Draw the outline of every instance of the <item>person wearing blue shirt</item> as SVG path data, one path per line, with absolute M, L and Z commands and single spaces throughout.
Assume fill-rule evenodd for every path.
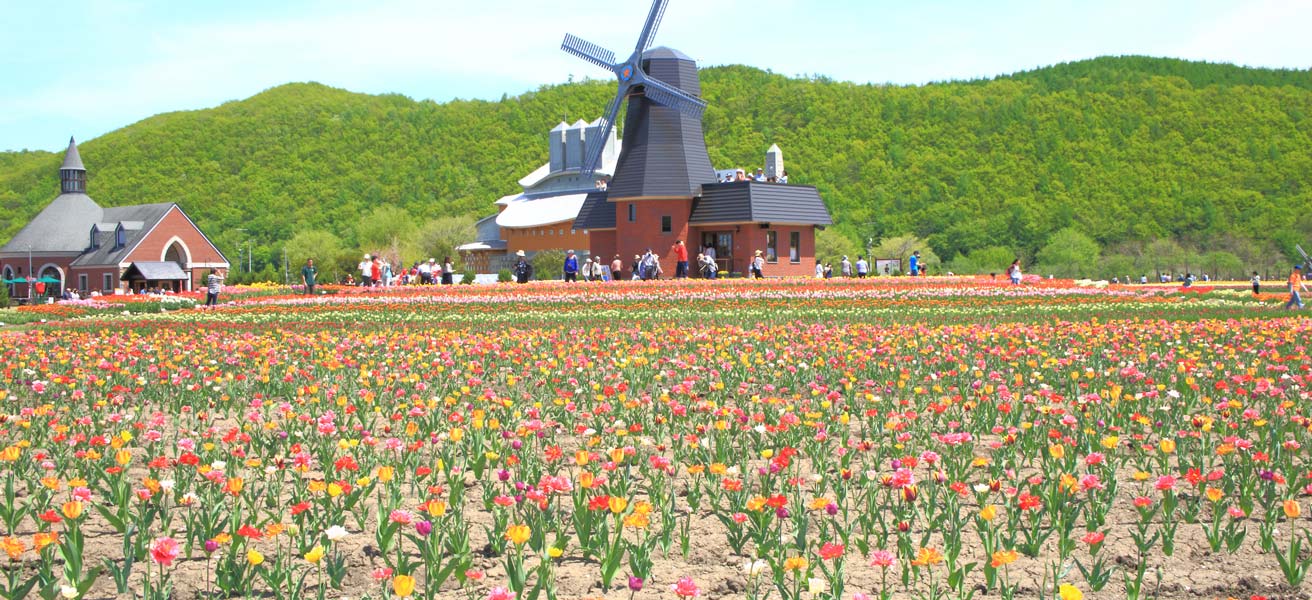
M 916 276 L 919 272 L 919 268 L 920 254 L 918 250 L 913 252 L 909 260 L 909 272 L 911 276 Z
M 577 258 L 573 250 L 569 250 L 567 253 L 567 257 L 564 262 L 564 280 L 567 282 L 577 282 L 578 264 Z

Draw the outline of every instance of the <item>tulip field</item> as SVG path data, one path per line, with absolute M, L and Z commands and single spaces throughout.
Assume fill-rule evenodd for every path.
M 1280 310 L 1282 298 L 1238 291 L 1132 287 L 1084 288 L 1057 281 L 1014 286 L 970 279 L 461 285 L 363 293 L 349 287 L 318 296 L 227 289 L 216 309 L 177 299 L 145 311 L 114 298 L 20 309 L 24 324 L 0 327 L 0 542 L 6 554 L 0 598 L 441 598 L 487 600 L 746 598 L 750 599 L 1189 598 L 1307 597 L 1312 566 L 1312 358 L 1308 357 L 1312 320 Z

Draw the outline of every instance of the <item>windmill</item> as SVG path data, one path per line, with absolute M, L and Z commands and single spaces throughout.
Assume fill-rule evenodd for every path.
M 1301 245 L 1296 244 L 1296 250 L 1301 256 L 1304 262 L 1304 272 L 1306 273 L 1310 270 L 1312 270 L 1312 257 L 1309 257 L 1308 253 L 1304 251 Z
M 654 0 L 634 50 L 627 59 L 617 62 L 616 53 L 567 33 L 562 45 L 563 50 L 592 64 L 612 71 L 618 79 L 617 93 L 596 130 L 599 134 L 588 138 L 582 172 L 589 176 L 599 167 L 606 140 L 614 126 L 622 101 L 629 100 L 625 139 L 615 176 L 615 183 L 628 182 L 632 195 L 650 195 L 656 192 L 640 183 L 651 178 L 661 178 L 677 184 L 659 192 L 690 196 L 695 185 L 716 181 L 706 153 L 700 120 L 707 103 L 699 98 L 700 90 L 695 63 L 685 55 L 666 48 L 650 49 L 669 0 Z

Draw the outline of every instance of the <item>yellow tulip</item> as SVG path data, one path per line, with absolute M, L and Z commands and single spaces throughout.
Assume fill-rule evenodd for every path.
M 304 555 L 305 560 L 313 564 L 318 564 L 325 554 L 325 550 L 322 545 L 317 545 Z
M 1071 584 L 1061 584 L 1059 587 L 1059 596 L 1061 600 L 1083 600 L 1083 592 Z
M 1169 439 L 1162 439 L 1159 444 L 1159 448 L 1163 454 L 1169 454 L 1174 452 L 1176 448 L 1176 441 Z
M 402 598 L 406 598 L 413 594 L 415 587 L 415 580 L 412 576 L 404 575 L 397 575 L 393 580 L 393 591 L 396 596 Z
M 78 500 L 74 500 L 65 503 L 62 507 L 63 516 L 70 520 L 76 520 L 83 514 L 84 506 L 82 502 Z
M 608 500 L 608 509 L 614 514 L 622 513 L 628 505 L 627 498 L 612 496 Z
M 516 545 L 522 545 L 527 542 L 531 534 L 531 530 L 527 525 L 517 524 L 508 527 L 504 535 L 505 539 Z
M 247 552 L 247 560 L 249 564 L 253 566 L 257 566 L 264 562 L 264 556 L 257 550 L 252 549 Z
M 993 505 L 987 505 L 981 509 L 979 513 L 980 518 L 987 522 L 990 522 L 997 517 L 997 508 Z

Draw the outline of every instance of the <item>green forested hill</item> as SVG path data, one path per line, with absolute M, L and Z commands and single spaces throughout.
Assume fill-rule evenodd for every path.
M 1204 251 L 1218 245 L 1290 253 L 1294 243 L 1312 238 L 1312 72 L 1257 69 L 1145 57 L 1117 57 L 1064 64 L 989 80 L 909 86 L 858 85 L 821 79 L 795 79 L 735 65 L 702 70 L 708 147 L 717 168 L 758 165 L 771 142 L 782 146 L 793 181 L 818 185 L 837 222 L 835 229 L 853 239 L 911 234 L 924 238 L 942 259 L 999 246 L 1032 257 L 1056 231 L 1072 226 L 1108 248 L 1131 249 L 1158 238 L 1170 238 Z M 360 220 L 378 206 L 398 205 L 419 221 L 447 215 L 490 215 L 494 199 L 517 190 L 516 180 L 547 160 L 546 132 L 558 121 L 599 116 L 614 89 L 608 81 L 553 86 L 499 101 L 417 102 L 398 95 L 366 96 L 313 84 L 289 84 L 211 109 L 158 115 L 79 145 L 90 176 L 89 193 L 105 206 L 176 200 L 228 251 L 249 234 L 255 241 L 257 262 L 299 231 L 332 231 L 351 247 Z M 0 238 L 7 238 L 56 194 L 58 153 L 0 153 Z

